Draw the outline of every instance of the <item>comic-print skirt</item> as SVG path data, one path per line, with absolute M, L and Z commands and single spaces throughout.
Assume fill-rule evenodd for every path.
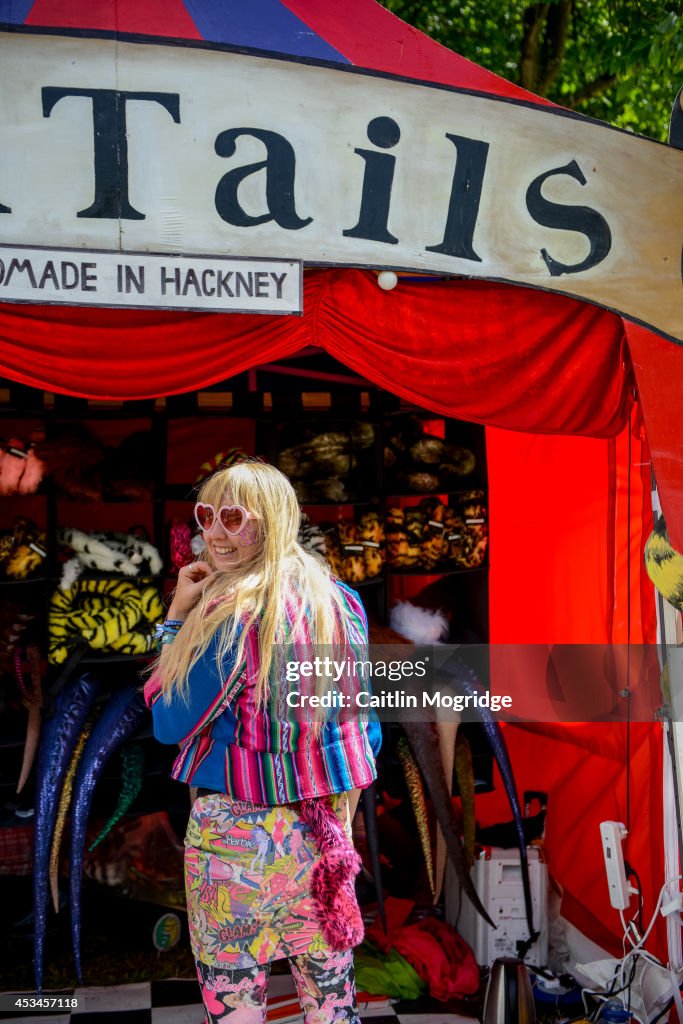
M 244 968 L 278 959 L 304 954 L 322 959 L 334 953 L 324 940 L 314 915 L 310 887 L 311 871 L 320 853 L 308 827 L 299 821 L 298 804 L 274 806 L 237 801 L 224 794 L 215 793 L 197 798 L 192 807 L 185 840 L 185 880 L 191 945 L 195 959 L 209 965 Z M 331 796 L 332 805 L 350 839 L 352 834 L 346 793 Z

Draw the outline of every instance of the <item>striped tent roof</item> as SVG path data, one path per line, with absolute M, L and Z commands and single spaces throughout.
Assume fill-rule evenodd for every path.
M 17 0 L 0 0 L 0 26 L 121 37 L 154 37 L 222 46 L 368 68 L 372 70 L 502 96 L 545 102 L 440 45 L 388 12 L 373 0 L 315 0 L 197 0 Z

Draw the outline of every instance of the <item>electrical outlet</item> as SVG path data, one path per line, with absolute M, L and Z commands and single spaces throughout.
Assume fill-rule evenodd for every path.
M 610 821 L 603 821 L 600 826 L 603 854 L 608 883 L 610 900 L 612 907 L 618 910 L 625 910 L 630 904 L 630 889 L 625 872 L 622 845 L 622 841 L 627 834 L 624 824 L 620 822 Z

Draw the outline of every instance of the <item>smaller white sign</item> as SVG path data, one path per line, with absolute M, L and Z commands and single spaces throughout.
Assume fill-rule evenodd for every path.
M 0 245 L 0 302 L 23 302 L 90 306 L 287 314 L 302 313 L 302 262 L 293 260 L 225 257 L 192 257 L 145 253 L 63 249 Z

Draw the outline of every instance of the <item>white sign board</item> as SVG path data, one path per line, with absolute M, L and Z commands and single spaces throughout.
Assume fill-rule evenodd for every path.
M 224 258 L 179 257 L 144 253 L 65 250 L 0 245 L 0 301 L 37 302 L 112 307 L 145 308 L 281 314 L 302 312 L 302 283 L 301 264 L 295 261 Z
M 681 243 L 683 236 L 683 151 L 553 108 L 364 72 L 211 48 L 18 32 L 0 34 L 0 243 L 101 250 L 295 259 L 314 264 L 390 268 L 512 282 L 581 298 L 615 310 L 680 342 L 683 338 Z

